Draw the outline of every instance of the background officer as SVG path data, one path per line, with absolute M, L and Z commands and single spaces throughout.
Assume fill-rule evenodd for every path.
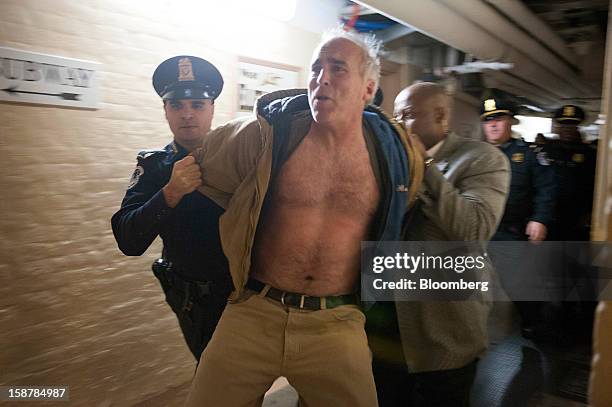
M 549 145 L 548 150 L 557 177 L 559 191 L 555 214 L 556 219 L 551 234 L 551 240 L 567 242 L 578 241 L 589 241 L 596 166 L 596 147 L 592 144 L 585 144 L 577 127 L 585 120 L 585 111 L 578 106 L 567 104 L 554 111 L 553 128 L 560 138 Z M 566 341 L 590 344 L 594 314 L 597 282 L 597 270 L 591 267 L 575 250 L 585 245 L 563 244 L 562 267 L 555 271 L 563 278 L 563 286 L 567 288 L 565 294 L 577 293 L 579 300 L 574 297 L 569 301 L 562 302 L 556 321 L 556 331 Z
M 499 95 L 492 94 L 490 98 L 485 99 L 481 106 L 481 118 L 486 139 L 490 143 L 499 147 L 508 158 L 511 165 L 512 174 L 510 191 L 502 220 L 495 235 L 492 240 L 525 240 L 540 241 L 546 239 L 553 217 L 556 189 L 553 169 L 545 155 L 536 155 L 528 144 L 517 135 L 513 136 L 511 128 L 515 121 L 515 109 L 512 103 Z
M 585 118 L 585 111 L 577 105 L 564 105 L 554 112 L 554 130 L 559 134 L 559 139 L 549 145 L 548 151 L 556 173 L 559 186 L 558 201 L 556 207 L 556 220 L 553 230 L 552 239 L 563 241 L 590 241 L 590 229 L 596 162 L 596 147 L 583 142 L 578 126 Z
M 168 303 L 176 314 L 182 331 L 189 348 L 197 360 L 210 339 L 226 303 L 232 288 L 227 261 L 222 252 L 218 229 L 218 220 L 224 209 L 195 190 L 201 184 L 199 167 L 190 153 L 201 145 L 205 135 L 209 132 L 214 111 L 214 102 L 223 88 L 223 79 L 218 70 L 206 60 L 192 56 L 181 55 L 170 58 L 159 65 L 153 75 L 153 87 L 162 99 L 166 119 L 173 134 L 173 141 L 163 149 L 141 151 L 137 157 L 137 165 L 120 208 L 113 216 L 111 221 L 114 234 L 120 250 L 126 255 L 137 256 L 143 254 L 158 235 L 163 239 L 162 258 L 153 263 L 153 271 L 160 281 Z
M 535 153 L 531 147 L 517 135 L 513 136 L 511 126 L 516 123 L 514 105 L 507 99 L 493 91 L 481 104 L 481 118 L 486 139 L 490 143 L 497 146 L 509 158 L 511 169 L 511 185 L 503 217 L 492 240 L 503 241 L 541 241 L 546 239 L 549 227 L 552 223 L 555 203 L 556 187 L 553 168 L 545 155 Z M 511 297 L 520 292 L 523 279 L 533 277 L 531 273 L 533 265 L 525 264 L 521 267 L 519 265 L 524 253 L 517 247 L 509 245 L 494 259 L 504 286 Z M 518 301 L 514 302 L 522 318 L 522 334 L 528 337 L 540 334 L 535 332 L 542 323 L 540 313 L 541 302 Z M 512 274 L 503 272 L 513 270 Z

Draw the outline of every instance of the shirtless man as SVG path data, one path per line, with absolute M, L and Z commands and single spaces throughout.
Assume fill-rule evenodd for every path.
M 376 211 L 380 197 L 363 136 L 361 118 L 365 101 L 363 80 L 358 73 L 358 61 L 354 65 L 354 75 L 343 75 L 348 63 L 359 60 L 361 49 L 339 40 L 324 45 L 312 66 L 309 88 L 311 107 L 314 120 L 306 136 L 282 168 L 277 183 L 270 188 L 270 206 L 265 218 L 265 227 L 259 231 L 256 241 L 252 277 L 287 291 L 302 293 L 312 296 L 323 296 L 353 293 L 359 278 L 360 248 L 359 241 L 367 239 L 370 225 Z M 331 76 L 336 76 L 331 87 Z
M 203 185 L 199 190 L 227 209 L 220 226 L 222 241 L 236 289 L 198 368 L 188 400 L 187 406 L 259 406 L 264 393 L 278 376 L 285 376 L 298 392 L 303 403 L 312 406 L 377 406 L 376 393 L 371 370 L 371 360 L 364 328 L 364 316 L 357 304 L 360 267 L 360 240 L 397 240 L 408 197 L 405 186 L 409 185 L 408 170 L 409 157 L 401 130 L 395 130 L 382 114 L 363 110 L 375 95 L 379 74 L 378 49 L 358 35 L 338 31 L 329 36 L 314 52 L 307 95 L 300 91 L 281 91 L 266 95 L 257 101 L 256 118 L 235 120 L 210 133 L 198 159 L 201 165 Z

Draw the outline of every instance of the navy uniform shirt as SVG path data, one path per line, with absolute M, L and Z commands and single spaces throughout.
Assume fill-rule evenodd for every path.
M 544 151 L 536 154 L 524 140 L 514 138 L 499 147 L 510 161 L 511 169 L 511 181 L 510 190 L 503 217 L 500 224 L 500 229 L 511 232 L 521 239 L 525 237 L 525 227 L 529 221 L 536 221 L 549 227 L 553 220 L 556 191 L 556 184 L 553 169 Z
M 228 269 L 228 264 L 221 248 L 218 223 L 220 215 L 225 211 L 214 202 L 197 191 L 185 195 L 175 208 L 168 207 L 161 189 L 169 182 L 174 163 L 187 156 L 189 152 L 173 141 L 162 150 L 139 152 L 137 159 L 137 165 L 119 210 L 113 216 L 111 221 L 114 234 L 119 247 L 124 254 L 134 256 L 142 255 L 158 235 L 162 238 L 164 246 L 163 257 L 173 263 L 173 270 L 184 278 L 200 281 L 212 281 L 224 291 L 231 292 L 231 280 Z
M 572 143 L 556 141 L 548 147 L 551 161 L 555 169 L 559 187 L 558 200 L 556 210 L 556 240 L 589 240 L 590 219 L 592 210 L 596 161 L 596 150 L 594 146 L 578 142 Z

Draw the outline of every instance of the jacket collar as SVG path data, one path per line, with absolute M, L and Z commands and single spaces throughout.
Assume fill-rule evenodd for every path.
M 262 96 L 255 102 L 255 114 L 269 122 L 279 115 L 286 113 L 292 113 L 298 111 L 308 110 L 309 107 L 306 89 L 291 89 L 287 90 L 282 90 L 269 93 Z
M 290 89 L 280 90 L 268 93 L 261 96 L 256 100 L 255 107 L 255 111 L 257 114 L 261 107 L 266 105 L 275 100 L 300 95 L 306 95 L 308 90 L 301 88 L 302 89 Z
M 453 132 L 449 132 L 443 144 L 437 152 L 435 153 L 434 158 L 438 161 L 447 157 L 451 155 L 458 147 L 462 141 L 460 137 Z

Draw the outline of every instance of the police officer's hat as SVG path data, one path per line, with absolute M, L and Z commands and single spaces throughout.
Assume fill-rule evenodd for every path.
M 512 117 L 516 114 L 516 106 L 507 98 L 491 89 L 485 96 L 481 102 L 480 117 L 482 121 L 488 121 L 500 116 L 506 115 Z
M 554 116 L 555 121 L 561 124 L 580 124 L 585 118 L 585 111 L 577 105 L 569 105 L 564 105 L 555 111 Z
M 181 55 L 167 59 L 158 66 L 154 72 L 152 80 L 154 89 L 163 100 L 194 99 L 209 99 L 213 100 L 217 98 L 221 92 L 224 84 L 222 76 L 215 66 L 203 59 L 198 57 L 186 55 Z

